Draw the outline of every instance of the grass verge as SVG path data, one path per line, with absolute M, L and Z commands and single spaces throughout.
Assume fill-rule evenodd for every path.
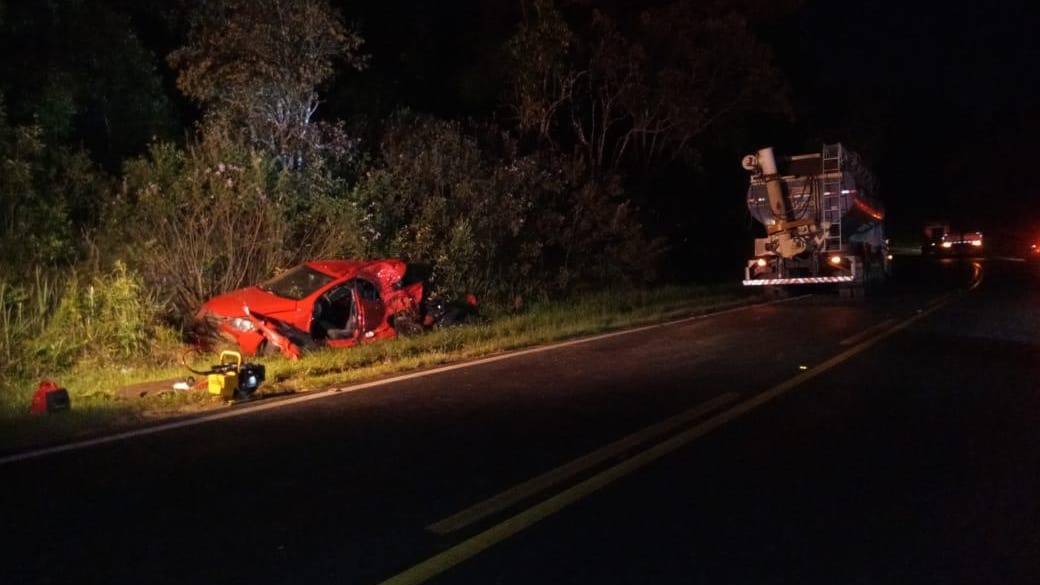
M 260 389 L 259 398 L 310 391 L 386 377 L 395 374 L 588 335 L 668 320 L 688 315 L 755 302 L 760 298 L 745 290 L 729 286 L 675 286 L 646 290 L 602 291 L 568 300 L 535 304 L 522 314 L 489 316 L 484 322 L 439 330 L 415 337 L 394 339 L 350 349 L 315 351 L 294 362 L 277 356 L 261 360 L 267 368 L 268 382 Z M 200 391 L 165 393 L 138 399 L 118 399 L 116 390 L 131 384 L 182 377 L 188 374 L 181 367 L 152 367 L 145 363 L 120 363 L 103 367 L 80 365 L 55 377 L 71 391 L 73 411 L 51 416 L 31 416 L 26 413 L 34 381 L 24 380 L 4 381 L 5 385 L 17 384 L 21 391 L 0 392 L 4 399 L 0 404 L 0 452 L 10 453 L 45 444 L 55 444 L 129 428 L 152 421 L 224 407 L 223 402 Z

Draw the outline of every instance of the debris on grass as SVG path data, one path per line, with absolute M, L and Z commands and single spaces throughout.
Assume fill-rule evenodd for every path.
M 267 381 L 254 395 L 260 399 L 348 385 L 448 363 L 487 356 L 491 354 L 738 306 L 761 300 L 749 292 L 726 286 L 700 286 L 628 291 L 602 291 L 568 301 L 532 303 L 519 315 L 501 311 L 475 324 L 433 330 L 419 336 L 390 339 L 378 344 L 365 344 L 345 352 L 322 348 L 293 361 L 278 355 L 262 358 Z M 83 436 L 124 429 L 143 422 L 225 407 L 226 402 L 205 392 L 206 377 L 197 375 L 189 391 L 172 389 L 175 384 L 186 382 L 184 367 L 170 364 L 155 366 L 143 361 L 105 368 L 93 363 L 80 365 L 60 374 L 78 382 L 70 392 L 78 407 L 60 424 L 36 425 L 27 416 L 22 397 L 20 408 L 0 386 L 0 452 Z M 216 355 L 202 357 L 215 363 Z

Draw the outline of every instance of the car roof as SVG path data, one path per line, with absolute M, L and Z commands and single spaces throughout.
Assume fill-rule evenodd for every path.
M 381 279 L 391 280 L 400 279 L 403 275 L 406 264 L 402 261 L 397 259 L 367 259 L 361 260 L 339 259 L 322 259 L 305 262 L 307 266 L 324 273 L 337 279 L 354 275 L 365 268 L 370 268 Z
M 331 276 L 338 278 L 350 275 L 357 272 L 361 267 L 368 263 L 367 261 L 351 260 L 315 260 L 304 262 L 307 266 Z

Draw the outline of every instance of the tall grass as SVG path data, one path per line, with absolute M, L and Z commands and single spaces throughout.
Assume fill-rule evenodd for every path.
M 728 286 L 669 287 L 646 290 L 599 291 L 564 300 L 533 304 L 521 313 L 491 310 L 477 323 L 433 331 L 419 336 L 389 340 L 345 350 L 326 349 L 309 353 L 295 362 L 279 357 L 259 358 L 268 368 L 268 383 L 261 388 L 261 395 L 301 392 L 372 379 L 393 374 L 596 333 L 660 321 L 702 311 L 715 310 L 755 300 L 747 291 Z M 55 371 L 66 380 L 74 401 L 71 416 L 30 419 L 24 415 L 32 380 L 22 377 L 19 402 L 9 402 L 0 412 L 0 451 L 68 438 L 76 435 L 135 424 L 144 418 L 160 417 L 219 406 L 221 402 L 203 392 L 167 393 L 139 400 L 117 401 L 116 390 L 125 385 L 187 376 L 188 372 L 174 362 L 176 343 L 136 346 L 140 339 L 121 325 L 102 325 L 112 318 L 134 319 L 123 310 L 134 306 L 129 298 L 122 309 L 98 309 L 111 301 L 93 301 L 80 284 L 54 299 L 54 293 L 30 322 L 30 313 L 22 313 L 20 328 L 43 332 L 42 339 L 69 327 L 67 313 L 59 309 L 74 296 L 82 306 L 93 307 L 77 330 L 101 345 L 79 352 L 70 367 Z M 43 340 L 27 344 L 55 363 L 65 363 L 63 350 L 53 350 Z M 121 299 L 133 289 L 115 286 L 106 295 Z M 200 356 L 196 367 L 211 363 L 215 356 Z M 0 380 L 0 395 L 5 391 Z
M 18 286 L 0 277 L 0 407 L 5 411 L 20 407 L 19 402 L 25 402 L 24 392 L 19 392 L 27 383 L 33 372 L 33 355 L 31 343 L 46 327 L 48 316 L 57 304 L 61 295 L 52 278 L 47 277 L 42 271 L 36 270 L 26 284 Z
M 162 355 L 162 350 L 178 340 L 172 330 L 164 326 L 161 319 L 162 307 L 155 297 L 145 290 L 139 278 L 118 262 L 111 271 L 84 282 L 72 277 L 67 281 L 61 298 L 40 334 L 31 344 L 49 369 L 66 369 L 84 361 L 92 362 L 102 367 L 109 367 L 114 363 L 139 360 L 143 358 L 170 361 L 172 354 Z
M 16 284 L 0 279 L 0 403 L 7 411 L 24 409 L 34 381 L 42 376 L 57 376 L 75 367 L 113 368 L 126 361 L 172 361 L 179 341 L 175 332 L 161 324 L 159 304 L 143 288 L 138 278 L 118 263 L 111 271 L 87 280 L 71 272 L 61 275 L 48 275 L 38 270 L 24 283 Z
M 56 305 L 61 296 L 52 279 L 44 275 L 42 271 L 36 270 L 27 285 L 19 286 L 0 278 L 0 374 L 9 374 L 17 372 L 26 366 L 28 346 L 27 341 L 36 337 L 46 326 L 48 316 Z

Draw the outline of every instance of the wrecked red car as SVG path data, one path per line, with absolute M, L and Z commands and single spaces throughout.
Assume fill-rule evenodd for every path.
M 245 354 L 283 353 L 297 358 L 303 350 L 321 346 L 350 347 L 362 342 L 393 337 L 400 333 L 411 333 L 431 324 L 424 306 L 424 280 L 414 273 L 423 271 L 398 260 L 317 260 L 303 263 L 266 282 L 215 297 L 203 304 L 197 315 L 198 322 L 207 324 L 210 331 L 236 343 Z

